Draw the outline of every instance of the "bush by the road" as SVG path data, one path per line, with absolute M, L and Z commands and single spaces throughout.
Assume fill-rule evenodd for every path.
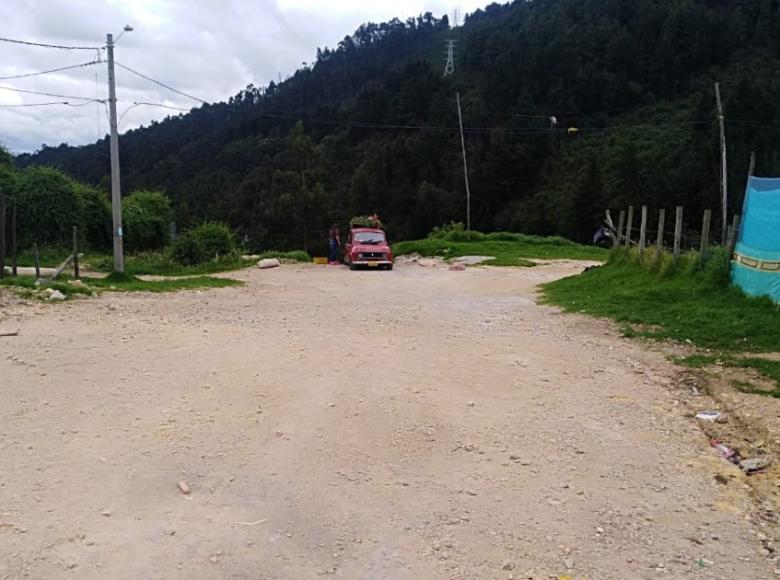
M 176 261 L 184 265 L 197 265 L 216 258 L 228 256 L 236 251 L 236 243 L 234 234 L 227 224 L 219 222 L 207 222 L 185 232 L 177 238 L 173 245 L 172 252 Z
M 164 193 L 157 191 L 140 190 L 134 192 L 123 200 L 123 223 L 125 246 L 130 251 L 139 251 L 160 249 L 166 246 L 170 241 L 170 225 L 173 220 L 173 212 L 170 201 Z
M 80 224 L 82 204 L 76 189 L 75 182 L 56 170 L 48 167 L 29 167 L 18 174 L 16 181 L 16 189 L 10 197 L 16 200 L 17 206 L 19 241 L 21 247 L 29 247 L 36 243 L 40 245 L 70 245 L 72 238 L 72 226 Z

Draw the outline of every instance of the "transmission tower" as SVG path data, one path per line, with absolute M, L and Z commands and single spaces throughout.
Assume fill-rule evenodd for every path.
M 455 48 L 456 40 L 447 40 L 447 47 L 446 60 L 443 77 L 445 78 L 450 76 L 454 74 L 455 70 Z

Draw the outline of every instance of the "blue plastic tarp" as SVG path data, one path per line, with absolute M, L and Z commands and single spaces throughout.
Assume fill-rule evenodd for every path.
M 732 281 L 746 293 L 755 296 L 767 296 L 780 303 L 780 179 L 772 179 L 751 177 L 748 182 L 743 211 L 742 223 L 735 251 L 735 258 L 732 269 Z

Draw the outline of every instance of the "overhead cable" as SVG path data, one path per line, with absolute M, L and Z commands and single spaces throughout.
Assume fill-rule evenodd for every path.
M 116 61 L 115 62 L 116 65 L 136 75 L 173 92 L 181 95 L 204 104 L 208 104 L 207 101 L 194 96 L 174 88 L 166 84 L 152 78 L 131 68 Z
M 64 105 L 74 107 L 80 107 L 91 104 L 90 102 L 76 103 L 72 103 L 65 101 L 58 101 L 54 102 L 31 103 L 15 104 L 1 104 L 0 108 L 15 108 L 34 107 L 41 106 Z
M 51 93 L 27 90 L 20 89 L 12 87 L 4 86 L 0 86 L 0 90 L 7 90 L 20 93 L 33 94 L 43 96 L 47 96 L 56 98 L 71 99 L 93 102 L 103 102 L 99 99 L 89 98 L 84 97 L 64 95 Z
M 25 78 L 43 75 L 90 66 L 100 63 L 99 59 L 87 62 L 49 70 L 23 74 L 4 76 L 0 77 L 0 80 L 8 80 Z
M 48 44 L 7 38 L 0 37 L 0 41 L 10 43 L 32 46 L 66 50 L 100 50 L 106 47 L 98 47 L 72 46 Z

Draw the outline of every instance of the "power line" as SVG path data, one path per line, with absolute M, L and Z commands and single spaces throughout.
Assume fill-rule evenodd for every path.
M 119 119 L 118 124 L 121 124 L 121 122 L 124 117 L 130 110 L 139 106 L 151 106 L 163 108 L 173 110 L 185 112 L 191 110 L 184 108 L 171 106 L 163 104 L 158 103 L 142 102 L 135 102 L 126 108 L 120 116 Z
M 208 104 L 208 102 L 204 100 L 174 88 L 139 72 L 127 66 L 115 61 L 116 65 L 136 75 L 171 91 L 204 104 Z
M 44 71 L 15 75 L 0 77 L 0 80 L 8 80 L 26 78 L 48 74 L 90 66 L 97 64 L 101 61 L 95 60 L 87 62 Z
M 80 103 L 76 104 L 65 101 L 58 101 L 54 102 L 31 103 L 17 104 L 12 104 L 8 105 L 6 104 L 0 105 L 0 108 L 19 108 L 28 107 L 45 106 L 60 105 L 64 105 L 72 107 L 83 107 L 92 103 L 88 102 Z
M 95 47 L 75 46 L 71 46 L 48 44 L 13 39 L 0 37 L 0 41 L 5 42 L 25 45 L 32 46 L 49 48 L 67 50 L 101 50 L 106 47 Z
M 303 118 L 295 116 L 269 113 L 258 113 L 263 117 L 294 121 L 300 120 L 306 122 L 355 128 L 402 130 L 422 130 L 444 132 L 456 132 L 461 129 L 457 126 L 409 125 L 385 124 L 332 120 L 317 118 Z M 463 127 L 464 132 L 479 133 L 487 133 L 497 130 L 501 130 L 518 134 L 561 134 L 568 133 L 568 128 L 557 129 L 545 127 L 533 128 L 479 127 Z M 708 124 L 712 121 L 692 121 L 692 122 L 614 126 L 599 128 L 579 128 L 577 132 L 593 132 L 632 129 L 642 129 L 672 126 L 685 126 L 703 124 Z
M 0 90 L 7 90 L 20 93 L 33 94 L 41 96 L 47 96 L 57 98 L 69 99 L 73 99 L 94 102 L 100 100 L 98 99 L 88 98 L 76 96 L 63 95 L 59 94 L 26 90 L 19 89 L 12 87 L 0 86 Z

